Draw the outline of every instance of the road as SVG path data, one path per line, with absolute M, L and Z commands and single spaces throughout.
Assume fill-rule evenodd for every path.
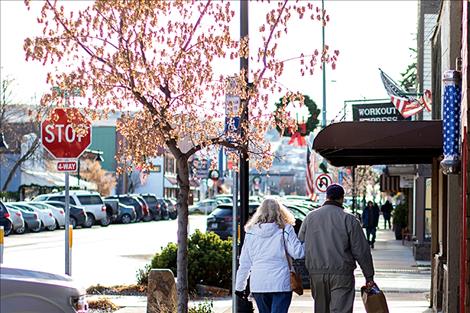
M 95 226 L 90 229 L 76 229 L 73 234 L 72 267 L 72 276 L 78 283 L 84 287 L 99 283 L 103 285 L 126 284 L 136 283 L 136 271 L 149 263 L 153 255 L 169 242 L 177 242 L 177 220 L 157 221 L 124 225 L 117 224 L 107 227 Z M 38 233 L 32 233 L 21 235 L 11 235 L 5 238 L 4 266 L 10 266 L 59 273 L 65 273 L 64 253 L 65 255 L 64 230 L 58 230 L 51 232 L 45 231 Z M 190 216 L 190 234 L 197 229 L 205 231 L 205 216 Z

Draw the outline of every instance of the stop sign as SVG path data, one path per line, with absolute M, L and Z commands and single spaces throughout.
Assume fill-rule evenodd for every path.
M 51 115 L 42 122 L 41 127 L 41 139 L 43 147 L 47 150 L 56 158 L 78 158 L 88 147 L 91 143 L 91 125 L 89 121 L 84 118 L 80 111 L 76 108 L 55 108 Z M 76 129 L 78 124 L 81 128 L 83 126 L 87 133 L 81 134 L 77 134 Z

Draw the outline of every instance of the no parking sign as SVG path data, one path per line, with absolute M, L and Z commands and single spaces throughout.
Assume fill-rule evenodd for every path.
M 332 178 L 327 174 L 321 174 L 317 176 L 315 180 L 315 186 L 318 191 L 323 193 L 326 192 L 328 186 L 332 184 Z

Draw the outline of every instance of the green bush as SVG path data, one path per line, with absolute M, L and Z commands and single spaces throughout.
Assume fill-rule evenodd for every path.
M 197 284 L 201 284 L 229 289 L 231 288 L 232 272 L 232 244 L 231 240 L 223 240 L 217 235 L 213 233 L 203 233 L 198 230 L 191 235 L 188 241 L 188 279 L 190 291 L 195 291 Z M 151 262 L 150 266 L 138 271 L 137 276 L 137 280 L 147 284 L 148 274 L 151 268 L 170 269 L 176 277 L 177 244 L 171 243 L 162 249 L 161 253 L 156 253 Z
M 199 303 L 197 306 L 189 308 L 189 309 L 188 313 L 214 313 L 212 300 L 211 302 L 204 301 L 203 303 Z
M 408 224 L 408 207 L 406 201 L 402 201 L 399 205 L 396 206 L 392 213 L 393 223 L 396 225 L 398 225 L 403 228 L 407 226 Z

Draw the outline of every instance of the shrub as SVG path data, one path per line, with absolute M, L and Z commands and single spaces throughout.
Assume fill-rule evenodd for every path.
M 188 278 L 190 291 L 195 291 L 197 284 L 201 284 L 229 289 L 231 288 L 232 272 L 232 244 L 231 240 L 223 240 L 217 235 L 213 233 L 203 233 L 198 230 L 191 235 L 188 241 Z M 148 274 L 151 268 L 170 269 L 176 277 L 177 244 L 171 243 L 162 249 L 161 253 L 156 253 L 152 260 L 150 265 L 145 268 L 138 271 L 137 276 L 137 280 L 144 284 L 148 283 Z
M 211 300 L 211 302 L 204 301 L 203 303 L 199 303 L 197 306 L 189 308 L 189 309 L 188 313 L 212 313 L 214 312 L 213 308 L 213 304 Z

